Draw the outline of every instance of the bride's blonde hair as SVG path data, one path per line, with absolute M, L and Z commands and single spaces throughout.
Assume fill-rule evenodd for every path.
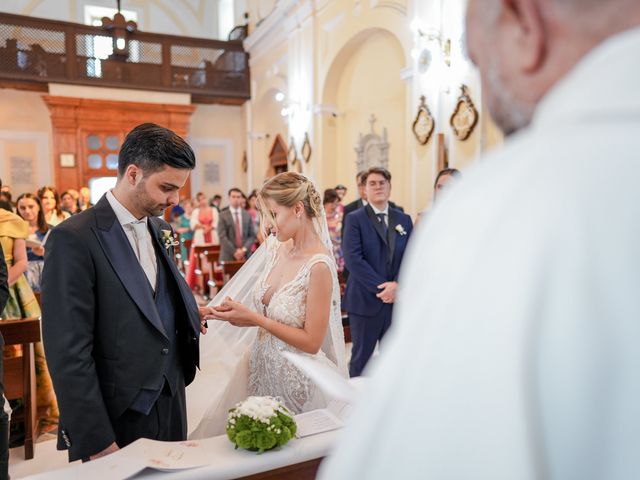
M 290 207 L 295 206 L 298 202 L 302 202 L 306 216 L 311 219 L 318 218 L 324 213 L 322 207 L 322 200 L 320 195 L 311 181 L 302 175 L 295 172 L 285 172 L 276 175 L 265 182 L 258 195 L 258 203 L 260 212 L 263 217 L 268 217 L 275 225 L 275 220 L 269 210 L 266 206 L 264 200 L 271 199 L 279 205 Z

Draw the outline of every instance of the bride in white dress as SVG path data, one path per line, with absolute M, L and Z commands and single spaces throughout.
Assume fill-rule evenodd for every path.
M 223 433 L 228 409 L 248 395 L 266 395 L 279 397 L 292 412 L 299 413 L 326 406 L 328 399 L 302 372 L 280 354 L 285 350 L 305 355 L 348 377 L 340 309 L 340 295 L 335 262 L 331 250 L 331 243 L 320 196 L 312 182 L 302 175 L 292 172 L 286 172 L 275 176 L 265 183 L 259 194 L 263 227 L 269 235 L 264 243 L 211 303 L 206 318 L 210 319 L 208 336 L 201 337 L 201 372 L 187 391 L 189 421 L 198 423 L 189 437 L 202 438 Z

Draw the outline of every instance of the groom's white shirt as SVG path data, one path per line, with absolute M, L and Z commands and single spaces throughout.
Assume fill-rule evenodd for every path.
M 318 478 L 327 479 L 457 479 L 524 480 L 537 478 L 610 480 L 640 477 L 640 90 L 637 83 L 640 76 L 640 28 L 610 39 L 587 56 L 540 104 L 531 127 L 509 141 L 503 149 L 480 163 L 443 200 L 411 243 L 390 337 L 372 373 L 370 388 Z

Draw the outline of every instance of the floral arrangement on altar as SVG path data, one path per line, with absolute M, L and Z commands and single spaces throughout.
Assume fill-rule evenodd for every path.
M 264 397 L 250 396 L 244 401 L 237 404 L 229 413 L 226 429 L 227 436 L 236 447 L 261 453 L 267 450 L 284 445 L 295 436 L 297 426 L 290 411 L 279 401 L 272 397 Z

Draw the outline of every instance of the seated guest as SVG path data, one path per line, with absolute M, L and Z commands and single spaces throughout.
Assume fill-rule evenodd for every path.
M 217 232 L 218 220 L 219 215 L 216 209 L 208 205 L 207 197 L 204 193 L 200 192 L 196 196 L 197 208 L 194 209 L 191 215 L 190 222 L 191 230 L 194 232 L 193 237 L 192 248 L 189 257 L 189 269 L 187 273 L 186 280 L 189 286 L 193 289 L 196 284 L 195 268 L 196 269 L 195 247 L 205 245 L 217 245 L 220 243 Z
M 221 205 L 222 199 L 221 195 L 217 194 L 215 194 L 212 198 L 210 202 L 210 206 L 214 208 L 219 212 L 221 211 Z
M 341 242 L 342 221 L 342 217 L 337 208 L 339 204 L 340 198 L 335 189 L 326 189 L 324 192 L 323 205 L 327 222 L 329 233 L 333 247 L 333 254 L 336 262 L 337 270 L 340 271 L 344 269 L 344 261 Z
M 257 209 L 257 190 L 254 189 L 250 194 L 247 201 L 247 206 L 246 210 L 250 215 L 252 219 L 253 223 L 254 231 L 257 232 L 257 237 L 256 241 L 252 247 L 251 251 L 254 252 L 259 244 L 263 242 L 262 233 L 260 230 L 260 217 L 259 213 Z
M 31 317 L 40 317 L 41 313 L 40 307 L 24 274 L 27 269 L 26 239 L 29 233 L 28 224 L 17 215 L 0 208 L 0 242 L 8 269 L 9 298 L 4 309 L 0 315 L 1 319 L 15 319 Z M 44 354 L 42 342 L 35 343 L 36 400 L 41 421 L 40 428 L 45 429 L 55 428 L 58 418 L 58 408 Z M 14 350 L 13 355 L 18 354 Z
M 339 201 L 336 208 L 336 212 L 340 215 L 341 219 L 340 218 L 341 222 L 344 215 L 344 206 L 343 201 L 346 195 L 347 191 L 347 187 L 341 184 L 338 184 L 334 189 L 339 197 Z
M 78 203 L 78 199 L 79 195 L 77 191 L 73 190 L 67 190 L 61 194 L 60 199 L 61 209 L 65 212 L 69 213 L 70 215 L 74 215 L 80 211 Z
M 59 196 L 56 189 L 51 186 L 45 186 L 38 190 L 37 195 L 41 202 L 41 204 L 45 217 L 46 222 L 50 225 L 55 226 L 62 222 L 64 220 L 70 217 L 69 213 L 65 212 L 61 209 Z
M 440 171 L 438 174 L 434 183 L 434 195 L 433 199 L 434 203 L 438 200 L 439 195 L 445 190 L 451 186 L 453 180 L 458 180 L 461 178 L 461 174 L 458 169 L 452 168 L 448 168 Z
M 90 199 L 90 189 L 87 187 L 82 187 L 79 192 L 78 203 L 80 211 L 83 211 L 93 206 Z
M 27 255 L 28 265 L 25 274 L 28 282 L 34 292 L 40 292 L 41 275 L 44 262 L 44 247 L 42 244 L 51 228 L 51 226 L 46 223 L 40 201 L 37 196 L 30 193 L 26 193 L 19 196 L 17 200 L 17 214 L 27 222 L 29 226 L 29 235 L 27 238 Z
M 179 206 L 181 207 L 182 212 L 178 214 L 174 214 L 173 223 L 174 231 L 179 234 L 181 239 L 180 252 L 183 259 L 187 259 L 189 254 L 184 242 L 186 240 L 192 240 L 194 233 L 190 226 L 192 212 L 194 211 L 192 199 L 188 198 L 182 201 Z
M 12 197 L 10 192 L 2 191 L 4 192 L 0 192 L 0 202 L 2 202 L 6 204 L 11 210 L 12 211 L 14 211 L 14 209 L 12 201 Z M 5 209 L 7 209 L 6 206 Z
M 434 183 L 433 202 L 434 207 L 439 200 L 442 194 L 447 190 L 457 181 L 461 178 L 461 174 L 456 168 L 446 168 L 439 172 Z M 427 211 L 418 212 L 414 228 L 418 223 L 420 221 L 424 221 L 430 213 Z

